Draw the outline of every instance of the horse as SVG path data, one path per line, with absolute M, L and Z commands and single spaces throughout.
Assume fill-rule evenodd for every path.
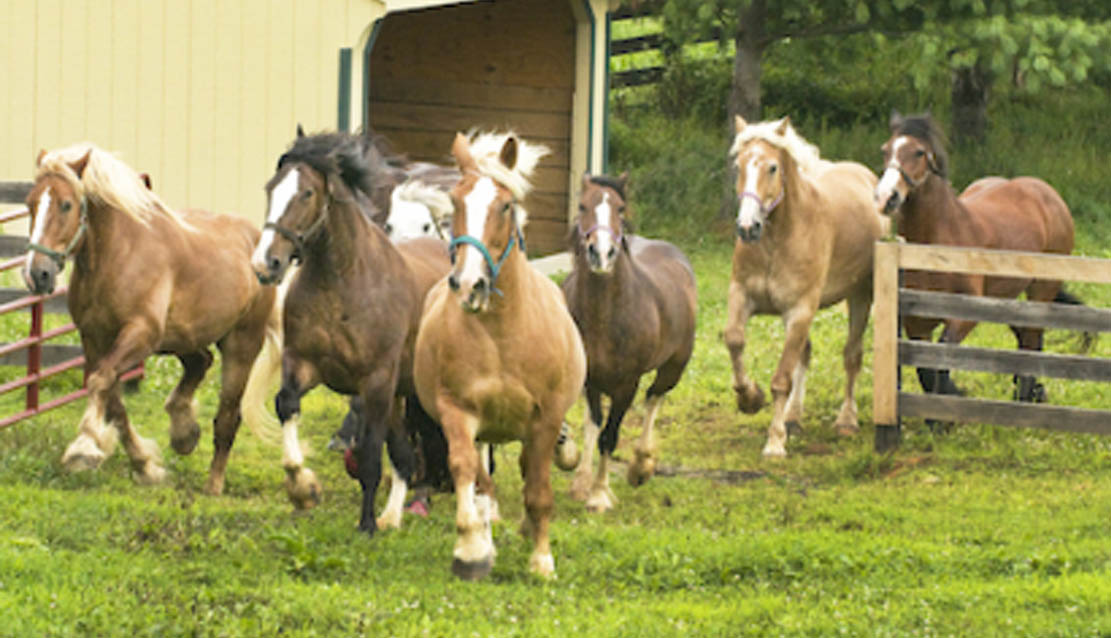
M 372 536 L 379 527 L 399 527 L 404 496 L 415 464 L 409 436 L 402 424 L 403 411 L 415 409 L 412 375 L 412 349 L 426 291 L 447 273 L 450 266 L 445 242 L 426 238 L 393 245 L 373 219 L 376 173 L 392 162 L 378 147 L 376 138 L 369 134 L 325 133 L 306 135 L 299 127 L 296 139 L 280 158 L 274 175 L 266 184 L 269 214 L 251 260 L 258 278 L 267 284 L 280 282 L 293 259 L 301 264 L 289 286 L 284 307 L 281 387 L 274 401 L 283 432 L 283 457 L 287 492 L 296 508 L 311 508 L 319 502 L 322 487 L 312 471 L 306 467 L 298 438 L 301 396 L 320 383 L 339 393 L 357 397 L 362 406 L 354 454 L 363 498 L 358 528 Z M 393 468 L 391 491 L 380 519 L 373 516 L 374 500 L 381 477 L 382 444 L 386 442 Z
M 571 313 L 582 336 L 587 356 L 587 375 L 585 385 L 588 414 L 584 424 L 584 450 L 572 487 L 572 495 L 594 512 L 611 509 L 616 501 L 608 484 L 608 465 L 616 447 L 621 421 L 636 395 L 641 375 L 655 370 L 655 379 L 645 395 L 647 418 L 626 477 L 631 485 L 639 486 L 654 474 L 658 449 L 652 431 L 663 397 L 678 383 L 693 352 L 697 299 L 694 272 L 686 256 L 671 243 L 635 236 L 628 231 L 626 202 L 627 172 L 618 177 L 583 175 L 579 211 L 570 234 L 574 268 L 561 285 Z M 612 404 L 602 431 L 601 395 L 609 396 Z M 597 445 L 600 456 L 597 474 L 592 478 L 592 450 Z
M 447 190 L 417 178 L 412 178 L 392 189 L 390 196 L 390 210 L 383 227 L 391 241 L 398 241 L 424 236 L 436 237 L 446 240 L 450 231 L 450 223 L 453 207 Z M 455 175 L 454 179 L 458 181 L 458 174 L 452 170 Z
M 775 409 L 762 455 L 766 457 L 785 457 L 788 431 L 800 428 L 811 349 L 809 330 L 816 311 L 845 299 L 849 310 L 848 335 L 842 354 L 846 377 L 844 398 L 833 428 L 841 435 L 849 436 L 859 432 L 854 387 L 863 359 L 862 341 L 872 301 L 872 243 L 889 231 L 889 221 L 876 210 L 871 195 L 877 179 L 868 168 L 853 162 L 831 162 L 821 158 L 817 148 L 803 139 L 790 124 L 789 118 L 750 124 L 738 116 L 735 121 L 735 136 L 730 152 L 737 170 L 736 188 L 739 204 L 724 340 L 731 356 L 738 409 L 755 414 L 764 404 L 764 392 L 746 375 L 742 360 L 748 319 L 754 314 L 779 314 L 785 325 L 785 345 L 770 384 Z
M 449 446 L 449 462 L 457 499 L 457 539 L 453 553 L 452 572 L 462 579 L 480 579 L 492 570 L 495 552 L 491 534 L 492 480 L 480 463 L 475 442 L 523 441 L 519 464 L 524 480 L 525 518 L 520 529 L 534 544 L 528 567 L 542 577 L 555 574 L 548 529 L 553 503 L 550 468 L 564 416 L 583 386 L 587 367 L 582 341 L 559 287 L 527 262 L 522 229 L 527 215 L 521 203 L 531 188 L 529 177 L 547 148 L 522 141 L 513 133 L 474 132 L 470 135 L 457 134 L 451 151 L 463 175 L 451 193 L 454 206 L 451 274 L 429 291 L 417 339 L 414 372 L 420 402 L 441 425 Z
M 178 454 L 191 454 L 201 434 L 191 402 L 214 357 L 208 347 L 215 343 L 222 357 L 219 407 L 214 423 L 214 452 L 205 489 L 210 495 L 223 493 L 228 457 L 243 416 L 252 429 L 263 430 L 266 414 L 263 401 L 269 381 L 277 371 L 281 326 L 274 290 L 259 285 L 250 266 L 250 255 L 259 232 L 243 218 L 197 210 L 173 211 L 149 187 L 149 182 L 116 157 L 88 142 L 42 153 L 37 157 L 35 182 L 27 198 L 32 230 L 23 276 L 29 289 L 36 294 L 50 293 L 67 261 L 73 262 L 66 302 L 83 344 L 89 398 L 74 441 L 66 449 L 61 461 L 68 470 L 96 469 L 113 451 L 120 436 L 139 483 L 159 483 L 166 477 L 157 444 L 137 433 L 121 400 L 119 376 L 153 354 L 174 354 L 182 362 L 183 376 L 166 401 L 172 447 Z
M 905 117 L 894 110 L 889 123 L 892 134 L 882 147 L 885 169 L 875 189 L 875 202 L 887 214 L 899 216 L 898 232 L 910 242 L 1062 254 L 1070 254 L 1073 248 L 1074 224 L 1067 204 L 1051 186 L 1037 177 L 1002 178 L 994 175 L 974 181 L 958 196 L 948 180 L 949 161 L 942 132 L 929 114 Z M 1063 290 L 1062 281 L 916 271 L 906 271 L 904 285 L 909 288 L 1012 299 L 1024 291 L 1028 300 L 1079 304 L 1081 300 Z M 911 340 L 930 340 L 937 325 L 945 324 L 939 342 L 959 345 L 976 325 L 975 321 L 904 316 L 901 325 Z M 917 377 L 927 393 L 961 394 L 946 370 L 917 368 Z M 1022 401 L 1045 401 L 1045 389 L 1033 376 L 1016 376 L 1016 398 Z M 1011 326 L 1020 350 L 1042 350 L 1043 328 Z

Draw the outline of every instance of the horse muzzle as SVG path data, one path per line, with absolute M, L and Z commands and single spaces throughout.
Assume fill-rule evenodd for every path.
M 487 309 L 489 303 L 490 287 L 489 283 L 485 277 L 478 278 L 472 285 L 464 285 L 456 274 L 452 273 L 448 278 L 449 288 L 460 297 L 463 311 L 473 314 L 483 312 Z
M 882 202 L 882 212 L 887 215 L 894 213 L 899 208 L 903 202 L 903 198 L 897 190 L 894 190 L 888 198 Z
M 750 225 L 744 226 L 739 223 L 736 226 L 737 235 L 744 243 L 753 243 L 758 241 L 762 237 L 763 224 L 757 220 Z
M 587 245 L 587 261 L 591 271 L 596 274 L 605 275 L 612 273 L 615 263 L 617 255 L 617 249 L 615 245 L 611 245 L 604 254 L 592 243 Z
M 29 291 L 35 294 L 42 295 L 51 293 L 55 290 L 58 271 L 58 267 L 52 260 L 46 259 L 42 260 L 31 259 L 23 273 L 25 283 Z
M 264 285 L 276 285 L 281 282 L 289 265 L 290 260 L 268 255 L 264 257 L 252 260 L 252 268 L 259 282 Z

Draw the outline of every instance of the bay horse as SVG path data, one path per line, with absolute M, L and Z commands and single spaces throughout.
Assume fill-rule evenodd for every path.
M 811 354 L 809 330 L 816 311 L 845 299 L 849 310 L 848 335 L 843 352 L 846 381 L 844 399 L 834 426 L 839 435 L 852 435 L 859 431 L 854 389 L 863 358 L 863 339 L 872 300 L 872 242 L 888 232 L 889 220 L 878 213 L 871 197 L 877 178 L 868 168 L 853 162 L 831 162 L 821 158 L 817 148 L 805 141 L 786 119 L 750 124 L 738 116 L 735 121 L 735 136 L 730 152 L 737 170 L 736 187 L 739 205 L 724 339 L 732 361 L 738 409 L 755 414 L 764 404 L 764 393 L 745 373 L 742 357 L 746 341 L 746 323 L 753 314 L 779 314 L 785 325 L 785 345 L 770 385 L 775 409 L 762 455 L 766 457 L 785 457 L 788 428 L 797 428 L 802 417 L 806 376 Z
M 245 219 L 197 210 L 173 211 L 149 187 L 149 182 L 113 155 L 87 142 L 39 154 L 34 185 L 27 198 L 32 227 L 24 275 L 28 288 L 36 294 L 51 293 L 67 260 L 73 260 L 67 303 L 82 342 L 89 399 L 75 439 L 67 448 L 61 461 L 68 470 L 94 469 L 112 452 L 120 436 L 139 483 L 158 483 L 166 477 L 156 443 L 137 434 L 121 401 L 119 376 L 153 354 L 174 354 L 182 363 L 183 375 L 164 405 L 170 417 L 171 446 L 178 454 L 190 454 L 201 435 L 192 404 L 194 393 L 214 359 L 208 347 L 215 343 L 222 357 L 219 407 L 214 424 L 214 453 L 205 490 L 213 495 L 223 492 L 228 457 L 243 414 L 252 429 L 264 426 L 267 383 L 277 370 L 281 323 L 273 289 L 259 285 L 250 266 L 250 255 L 259 232 Z
M 909 242 L 1063 254 L 1072 253 L 1075 227 L 1068 206 L 1053 188 L 1037 177 L 1002 178 L 994 175 L 974 181 L 958 197 L 948 179 L 949 160 L 941 130 L 929 114 L 905 117 L 894 110 L 890 122 L 891 136 L 883 146 L 884 171 L 875 189 L 875 201 L 887 214 L 899 214 L 898 230 Z M 909 288 L 1011 299 L 1024 292 L 1029 301 L 1080 303 L 1077 298 L 1064 291 L 1060 280 L 987 277 L 981 275 L 906 271 L 904 285 Z M 959 345 L 977 323 L 973 321 L 907 316 L 901 321 L 909 339 L 930 340 L 937 324 L 945 324 L 939 342 Z M 946 370 L 917 368 L 918 379 L 926 392 L 960 394 Z M 1018 376 L 1016 396 L 1020 401 L 1045 401 L 1044 387 L 1031 376 Z M 1011 326 L 1021 350 L 1042 350 L 1043 328 Z
M 281 386 L 274 402 L 283 433 L 283 457 L 287 493 L 297 508 L 311 508 L 319 502 L 322 486 L 305 464 L 298 436 L 301 396 L 321 383 L 337 392 L 357 398 L 361 404 L 355 414 L 360 430 L 355 438 L 355 460 L 363 498 L 358 528 L 371 535 L 380 527 L 399 527 L 403 502 L 414 465 L 413 450 L 402 420 L 403 413 L 416 407 L 412 379 L 412 351 L 424 296 L 433 283 L 446 275 L 450 266 L 445 242 L 426 238 L 394 245 L 373 221 L 376 174 L 392 162 L 377 146 L 377 139 L 370 134 L 322 133 L 307 136 L 299 127 L 296 139 L 278 161 L 276 172 L 266 185 L 268 210 L 264 228 L 251 260 L 257 277 L 265 283 L 279 283 L 293 260 L 302 263 L 289 285 L 284 304 Z M 380 518 L 373 517 L 374 500 L 381 477 L 382 443 L 386 443 L 394 471 L 389 498 Z
M 420 402 L 441 425 L 449 445 L 449 465 L 454 481 L 457 504 L 453 573 L 463 579 L 480 579 L 491 571 L 495 554 L 490 525 L 493 506 L 492 481 L 480 462 L 475 442 L 521 441 L 520 469 L 524 480 L 525 517 L 521 531 L 535 543 L 528 566 L 542 577 L 555 574 L 548 529 L 553 503 L 550 469 L 564 416 L 584 385 L 586 365 L 582 342 L 559 287 L 527 262 L 522 231 L 526 213 L 521 203 L 531 188 L 529 178 L 546 148 L 521 141 L 515 134 L 474 133 L 469 136 L 457 134 L 451 150 L 463 176 L 452 192 L 455 211 L 453 218 L 453 266 L 449 275 L 429 292 L 416 344 L 414 373 Z
M 583 175 L 578 214 L 571 231 L 571 248 L 574 254 L 573 269 L 561 285 L 571 313 L 581 333 L 587 357 L 586 396 L 588 412 L 584 425 L 584 451 L 572 487 L 572 495 L 594 512 L 611 509 L 616 502 L 608 483 L 608 466 L 617 444 L 621 423 L 636 394 L 642 375 L 655 370 L 655 379 L 645 395 L 647 417 L 627 477 L 630 484 L 638 487 L 654 474 L 658 453 L 653 428 L 662 399 L 678 382 L 693 352 L 697 298 L 694 272 L 686 256 L 672 244 L 630 234 L 625 192 L 629 174 L 616 177 Z M 602 394 L 609 396 L 612 404 L 602 430 Z M 597 475 L 592 475 L 592 451 L 596 445 L 600 456 Z

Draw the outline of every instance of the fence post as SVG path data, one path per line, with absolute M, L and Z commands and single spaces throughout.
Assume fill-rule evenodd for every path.
M 900 244 L 896 241 L 880 241 L 875 244 L 873 279 L 874 286 L 873 411 L 875 430 L 874 448 L 878 452 L 885 452 L 898 446 L 901 436 L 897 410 L 898 375 L 899 371 L 897 354 L 898 324 L 898 259 Z
M 44 304 L 41 300 L 31 305 L 31 319 L 30 334 L 36 341 L 27 348 L 27 376 L 37 377 L 41 369 L 41 358 L 42 348 L 41 339 L 43 327 Z M 37 378 L 26 387 L 26 410 L 37 410 L 39 406 L 39 382 Z

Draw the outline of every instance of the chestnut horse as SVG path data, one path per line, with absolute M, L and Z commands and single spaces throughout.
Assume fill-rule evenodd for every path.
M 617 444 L 621 422 L 636 394 L 641 376 L 655 370 L 655 379 L 645 395 L 647 417 L 628 472 L 628 483 L 638 487 L 654 474 L 657 452 L 653 429 L 662 398 L 677 384 L 693 352 L 696 317 L 696 286 L 693 270 L 684 254 L 670 243 L 632 235 L 626 226 L 631 214 L 626 208 L 627 173 L 617 177 L 583 175 L 578 217 L 572 227 L 573 270 L 561 285 L 571 313 L 581 333 L 587 357 L 586 394 L 588 413 L 584 426 L 584 452 L 572 486 L 572 496 L 586 501 L 586 508 L 597 512 L 612 509 L 615 500 L 608 482 L 608 466 Z M 600 399 L 604 393 L 612 399 L 604 430 L 600 430 L 603 414 Z M 600 457 L 597 474 L 592 477 L 592 452 L 596 444 Z
M 1005 178 L 988 176 L 974 182 L 958 197 L 948 181 L 948 159 L 941 131 L 929 115 L 904 117 L 895 111 L 890 121 L 891 137 L 883 146 L 885 170 L 875 190 L 875 200 L 887 214 L 900 214 L 899 232 L 910 242 L 1066 254 L 1073 250 L 1074 224 L 1068 206 L 1051 186 L 1036 177 Z M 1025 291 L 1028 301 L 1079 303 L 1078 299 L 1063 291 L 1061 281 L 994 277 L 967 274 L 906 271 L 905 287 L 1011 299 Z M 929 340 L 938 323 L 945 323 L 939 342 L 959 344 L 977 323 L 973 321 L 914 317 L 903 317 L 902 325 L 910 339 Z M 959 393 L 947 370 L 916 369 L 924 391 L 952 394 Z M 1012 326 L 1020 349 L 1042 350 L 1043 328 Z M 1045 401 L 1044 388 L 1031 376 L 1019 376 L 1016 397 L 1023 401 Z
M 785 322 L 785 345 L 770 385 L 774 403 L 774 413 L 763 452 L 766 457 L 786 456 L 787 427 L 796 428 L 802 416 L 806 374 L 812 349 L 808 333 L 816 310 L 847 299 L 849 314 L 848 338 L 842 352 L 846 377 L 845 396 L 834 426 L 840 434 L 851 435 L 858 431 L 854 386 L 864 358 L 862 341 L 872 301 L 872 242 L 888 232 L 890 222 L 877 212 L 871 197 L 877 177 L 862 165 L 851 162 L 831 162 L 821 159 L 817 149 L 796 133 L 787 118 L 749 125 L 738 116 L 735 123 L 736 135 L 730 152 L 736 161 L 739 210 L 728 303 L 727 325 L 724 336 L 732 361 L 738 408 L 749 414 L 761 409 L 765 395 L 745 373 L 742 358 L 746 338 L 745 325 L 752 314 L 776 314 Z
M 76 439 L 66 449 L 62 463 L 69 470 L 96 468 L 112 451 L 120 434 L 139 482 L 156 483 L 166 476 L 156 443 L 140 436 L 130 422 L 120 396 L 119 376 L 154 353 L 175 354 L 183 364 L 184 374 L 164 405 L 170 417 L 171 446 L 181 455 L 192 452 L 200 435 L 192 404 L 193 395 L 213 360 L 209 345 L 215 343 L 222 355 L 220 400 L 214 428 L 214 452 L 206 490 L 214 495 L 223 491 L 228 456 L 239 426 L 241 405 L 250 427 L 262 427 L 267 380 L 276 372 L 280 325 L 273 289 L 260 286 L 250 267 L 250 254 L 259 233 L 245 219 L 199 211 L 172 211 L 135 171 L 107 152 L 87 143 L 39 154 L 35 182 L 26 202 L 32 215 L 30 248 L 23 276 L 33 293 L 50 293 L 67 258 L 73 261 L 67 303 L 84 348 L 89 399 Z
M 457 538 L 452 569 L 459 578 L 480 579 L 491 571 L 495 552 L 491 533 L 492 481 L 480 462 L 475 442 L 523 441 L 519 465 L 524 479 L 525 518 L 521 530 L 535 542 L 529 569 L 545 577 L 555 573 L 547 532 L 553 504 L 550 468 L 564 416 L 584 384 L 586 365 L 582 342 L 558 286 L 527 263 L 521 230 L 526 218 L 521 202 L 530 189 L 529 176 L 547 149 L 522 142 L 515 135 L 484 133 L 468 137 L 457 133 L 452 150 L 463 176 L 452 192 L 454 265 L 448 278 L 429 291 L 416 345 L 414 374 L 421 403 L 442 426 L 449 445 L 449 462 L 457 499 Z
M 320 382 L 339 393 L 357 397 L 362 403 L 355 416 L 361 427 L 354 440 L 357 472 L 363 495 L 359 529 L 373 535 L 378 527 L 399 527 L 404 497 L 414 464 L 412 446 L 402 423 L 406 400 L 416 408 L 412 380 L 412 351 L 425 293 L 450 267 L 445 243 L 430 238 L 393 245 L 373 219 L 376 172 L 391 164 L 372 136 L 326 133 L 305 136 L 299 128 L 297 138 L 278 162 L 277 171 L 266 186 L 269 205 L 267 220 L 251 261 L 260 281 L 278 283 L 293 259 L 302 262 L 288 288 L 284 306 L 281 388 L 275 400 L 283 431 L 283 465 L 287 474 L 286 489 L 294 505 L 304 509 L 318 503 L 322 489 L 313 472 L 306 467 L 298 436 L 301 397 Z M 382 517 L 376 520 L 373 515 L 374 499 L 381 478 L 382 443 L 386 441 L 395 476 Z

